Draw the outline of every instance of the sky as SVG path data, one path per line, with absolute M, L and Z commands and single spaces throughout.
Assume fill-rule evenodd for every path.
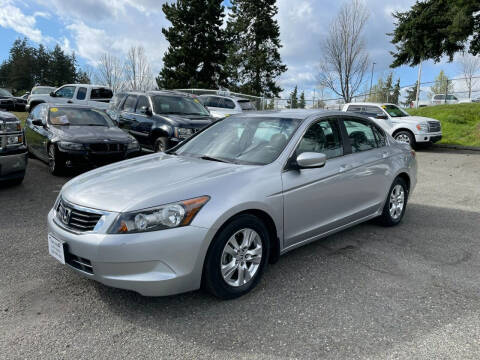
M 169 46 L 160 29 L 170 25 L 160 8 L 164 0 L 0 0 L 0 62 L 8 58 L 8 52 L 14 40 L 18 38 L 28 37 L 34 46 L 41 43 L 50 48 L 58 44 L 67 52 L 75 51 L 80 67 L 88 66 L 93 67 L 101 54 L 105 52 L 111 52 L 123 58 L 131 45 L 143 45 L 155 74 L 162 68 L 162 56 Z M 318 98 L 318 64 L 321 57 L 320 45 L 342 2 L 327 0 L 277 0 L 278 10 L 277 19 L 280 27 L 282 47 L 280 51 L 283 62 L 288 66 L 288 71 L 281 76 L 278 83 L 284 90 L 283 97 L 296 85 L 310 98 L 316 93 Z M 370 63 L 375 62 L 373 81 L 393 70 L 389 66 L 392 61 L 390 53 L 394 48 L 387 33 L 391 33 L 394 27 L 392 12 L 398 10 L 404 11 L 414 4 L 415 0 L 363 0 L 370 14 L 364 35 Z M 454 63 L 449 63 L 445 60 L 436 64 L 430 61 L 423 64 L 422 82 L 432 81 L 442 68 L 449 77 L 459 76 L 460 68 Z M 414 84 L 417 78 L 417 68 L 405 66 L 394 70 L 394 79 L 399 78 L 402 86 Z M 370 83 L 371 64 L 365 81 L 367 87 Z M 225 5 L 230 3 L 226 0 Z

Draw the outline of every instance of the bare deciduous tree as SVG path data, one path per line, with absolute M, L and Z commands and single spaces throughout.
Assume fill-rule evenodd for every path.
M 145 49 L 141 46 L 132 46 L 128 52 L 124 70 L 126 83 L 126 87 L 130 90 L 137 91 L 142 91 L 151 90 L 153 87 L 153 76 L 150 65 L 145 54 Z
M 369 15 L 365 6 L 358 0 L 353 0 L 349 3 L 343 4 L 337 16 L 331 24 L 327 36 L 322 43 L 322 48 L 323 54 L 320 65 L 319 83 L 343 98 L 345 102 L 350 102 L 352 98 L 358 91 L 363 81 L 368 64 L 368 56 L 365 50 L 365 42 L 362 35 L 364 27 L 368 19 Z
M 110 87 L 114 93 L 120 90 L 124 87 L 123 69 L 123 65 L 120 59 L 113 55 L 109 53 L 104 53 L 99 60 L 98 69 L 95 76 L 95 81 Z
M 468 54 L 464 54 L 459 58 L 458 62 L 464 76 L 464 80 L 467 88 L 468 94 L 468 98 L 471 98 L 472 93 L 472 89 L 478 81 L 474 78 L 480 71 L 480 56 L 475 56 Z

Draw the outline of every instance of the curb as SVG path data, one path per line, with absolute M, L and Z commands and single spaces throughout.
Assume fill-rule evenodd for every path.
M 476 151 L 480 152 L 480 147 L 465 146 L 457 145 L 439 144 L 434 144 L 433 146 L 436 148 L 450 149 L 461 150 Z

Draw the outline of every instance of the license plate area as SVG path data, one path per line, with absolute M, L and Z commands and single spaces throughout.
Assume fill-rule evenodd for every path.
M 49 254 L 60 262 L 60 263 L 65 264 L 65 242 L 61 241 L 57 239 L 52 235 L 48 233 L 48 242 Z

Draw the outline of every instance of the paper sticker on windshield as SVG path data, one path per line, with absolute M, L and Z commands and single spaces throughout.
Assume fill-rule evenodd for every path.
M 58 108 L 54 108 L 56 107 L 52 108 L 51 107 L 50 112 L 54 112 L 52 113 L 57 112 L 58 112 Z
M 199 103 L 200 103 L 198 99 L 194 99 L 194 102 Z
M 66 115 L 62 115 L 60 116 L 51 118 L 50 120 L 53 126 L 54 125 L 65 125 L 69 124 L 69 121 L 67 116 Z
M 384 105 L 381 106 L 382 109 L 386 109 L 386 106 Z

